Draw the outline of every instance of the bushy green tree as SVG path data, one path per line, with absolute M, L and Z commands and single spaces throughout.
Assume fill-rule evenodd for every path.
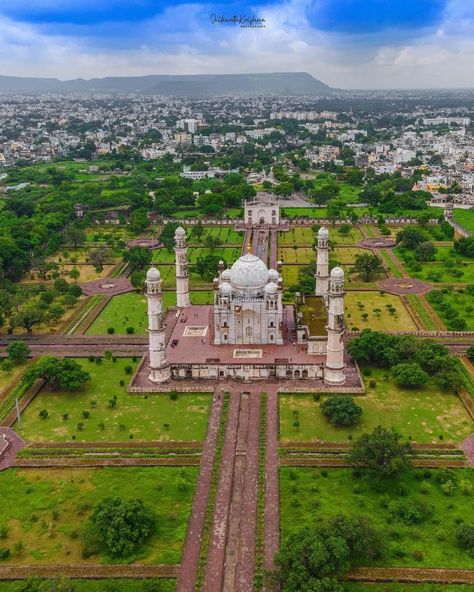
M 400 386 L 411 388 L 422 386 L 428 382 L 429 378 L 428 374 L 415 362 L 411 363 L 401 363 L 393 367 L 393 375 Z
M 11 343 L 7 346 L 6 350 L 8 354 L 8 359 L 12 361 L 13 363 L 18 364 L 22 363 L 26 361 L 30 353 L 30 349 L 27 344 L 23 341 L 18 340 Z
M 118 497 L 113 498 L 107 498 L 97 504 L 91 516 L 91 527 L 93 532 L 106 547 L 111 555 L 123 557 L 130 556 L 135 550 L 153 531 L 156 521 L 155 513 L 149 508 L 145 506 L 142 500 L 138 499 L 123 500 Z
M 348 426 L 356 424 L 359 420 L 362 414 L 362 408 L 354 402 L 353 397 L 339 396 L 334 396 L 328 398 L 320 404 L 320 407 L 324 416 L 328 418 L 331 423 L 337 426 Z
M 409 443 L 400 443 L 401 437 L 394 429 L 388 430 L 379 425 L 369 434 L 364 434 L 354 441 L 352 447 L 350 454 L 350 459 L 355 465 L 366 467 L 372 472 L 383 478 L 389 478 L 397 475 L 408 468 L 411 463 L 409 456 L 411 449 Z
M 357 254 L 355 258 L 354 271 L 360 275 L 364 282 L 369 282 L 376 278 L 380 274 L 384 271 L 383 265 L 380 259 L 375 255 L 371 255 L 367 253 L 363 253 L 361 254 Z
M 72 391 L 77 390 L 90 379 L 90 374 L 83 370 L 80 364 L 73 360 L 68 358 L 60 359 L 53 356 L 47 356 L 40 359 L 26 371 L 23 377 L 24 381 L 34 380 L 40 378 L 44 379 L 52 388 L 57 388 Z

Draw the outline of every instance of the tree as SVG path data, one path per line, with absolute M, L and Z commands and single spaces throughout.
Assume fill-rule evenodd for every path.
M 414 362 L 415 363 L 402 363 L 393 367 L 393 375 L 400 386 L 411 388 L 418 387 L 426 383 L 429 379 L 428 374 L 422 369 L 418 363 Z
M 85 232 L 79 228 L 71 227 L 65 232 L 64 237 L 66 244 L 69 244 L 76 248 L 80 245 L 86 242 L 87 237 Z
M 47 315 L 51 321 L 56 322 L 64 315 L 65 311 L 63 307 L 58 304 L 52 304 L 48 310 L 48 311 Z
M 202 278 L 211 282 L 215 276 L 216 278 L 218 267 L 219 262 L 221 259 L 221 257 L 216 255 L 208 255 L 204 257 L 198 257 L 195 266 L 196 271 L 200 276 Z
M 123 259 L 135 270 L 143 268 L 150 265 L 152 257 L 152 252 L 148 249 L 143 247 L 135 246 L 137 247 L 132 247 L 124 253 Z
M 196 225 L 193 226 L 191 231 L 191 235 L 196 237 L 199 242 L 205 230 L 204 225 L 203 225 L 201 220 L 199 220 Z
M 279 577 L 285 592 L 343 592 L 344 588 L 337 580 L 337 575 L 346 571 L 350 568 L 350 550 L 343 538 L 336 536 L 324 537 L 322 533 L 313 527 L 306 527 L 291 535 L 282 545 L 276 557 L 276 562 L 279 567 Z
M 380 557 L 384 545 L 380 535 L 372 526 L 368 518 L 361 516 L 347 517 L 341 514 L 317 528 L 313 527 L 303 528 L 292 535 L 283 543 L 276 557 L 276 562 L 279 567 L 279 578 L 286 592 L 339 592 L 345 589 L 338 581 L 337 577 L 344 574 L 350 567 L 359 564 L 365 564 L 369 561 Z
M 409 456 L 411 449 L 409 443 L 400 443 L 401 437 L 394 429 L 388 430 L 379 425 L 375 428 L 371 434 L 364 434 L 354 442 L 349 456 L 354 465 L 367 467 L 372 472 L 384 478 L 394 477 L 410 466 L 410 461 Z
M 463 524 L 465 525 L 460 526 L 456 534 L 457 541 L 459 546 L 463 549 L 467 550 L 472 554 L 474 551 L 474 525 Z
M 354 268 L 355 272 L 359 274 L 365 282 L 369 282 L 379 275 L 379 274 L 383 273 L 384 269 L 381 260 L 375 255 L 371 255 L 367 253 L 356 254 Z
M 24 363 L 27 359 L 30 353 L 30 349 L 27 344 L 23 341 L 14 341 L 7 346 L 6 350 L 8 354 L 8 359 L 15 364 L 19 364 Z
M 337 426 L 347 426 L 356 424 L 362 414 L 362 408 L 358 405 L 357 405 L 352 397 L 338 396 L 328 397 L 323 403 L 320 404 L 323 415 L 328 418 L 331 423 Z
M 45 319 L 45 314 L 44 310 L 35 304 L 31 304 L 26 307 L 11 318 L 11 323 L 13 327 L 18 326 L 22 327 L 26 329 L 28 333 L 32 333 L 34 325 L 41 324 Z
M 429 241 L 425 241 L 418 244 L 414 251 L 415 259 L 419 261 L 432 261 L 435 259 L 436 249 L 433 243 Z
M 59 359 L 52 356 L 47 356 L 40 359 L 31 367 L 26 371 L 23 377 L 23 381 L 35 380 L 42 377 L 51 387 L 71 391 L 77 390 L 91 379 L 89 373 L 83 370 L 81 365 L 75 361 L 67 358 Z
M 78 267 L 74 267 L 69 273 L 69 277 L 75 281 L 77 281 L 78 280 L 80 276 L 80 271 L 76 268 Z
M 145 287 L 146 273 L 142 270 L 138 271 L 134 271 L 131 275 L 130 278 L 130 282 L 133 287 L 139 292 L 143 291 Z
M 416 248 L 419 244 L 427 241 L 426 235 L 421 231 L 415 228 L 407 227 L 397 233 L 396 238 L 396 242 L 402 246 L 408 249 L 412 250 Z
M 95 268 L 98 273 L 102 271 L 103 270 L 103 266 L 105 259 L 105 250 L 102 248 L 101 248 L 91 251 L 89 258 L 91 263 Z
M 107 498 L 96 505 L 91 517 L 91 528 L 96 537 L 105 545 L 109 553 L 115 556 L 127 557 L 131 555 L 138 545 L 142 544 L 147 537 L 152 533 L 156 520 L 155 514 L 151 509 L 146 507 L 140 499 L 123 500 L 117 496 L 116 498 Z

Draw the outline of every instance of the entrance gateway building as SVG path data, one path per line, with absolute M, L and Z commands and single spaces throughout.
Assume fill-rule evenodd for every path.
M 221 261 L 213 283 L 214 301 L 212 305 L 191 305 L 189 298 L 189 271 L 185 230 L 179 226 L 175 233 L 177 307 L 164 313 L 162 302 L 162 284 L 160 272 L 154 267 L 148 270 L 146 278 L 146 295 L 148 302 L 148 319 L 149 349 L 148 353 L 149 381 L 158 384 L 173 379 L 239 379 L 247 381 L 271 379 L 296 379 L 321 381 L 328 385 L 341 385 L 345 384 L 344 271 L 336 266 L 329 274 L 329 232 L 324 226 L 318 231 L 315 295 L 304 297 L 296 293 L 295 305 L 283 304 L 283 281 L 280 269 L 269 269 L 264 261 L 249 251 L 243 255 L 227 270 Z

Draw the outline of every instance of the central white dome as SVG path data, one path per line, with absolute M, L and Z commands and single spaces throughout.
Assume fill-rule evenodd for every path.
M 233 265 L 230 271 L 230 276 L 231 284 L 236 288 L 261 288 L 267 284 L 268 280 L 268 269 L 264 262 L 258 257 L 252 254 L 248 253 L 237 260 Z

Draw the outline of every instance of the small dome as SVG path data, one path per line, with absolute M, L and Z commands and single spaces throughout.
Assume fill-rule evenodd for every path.
M 322 226 L 318 231 L 318 238 L 328 238 L 329 234 L 329 233 L 326 227 Z
M 273 282 L 278 280 L 280 274 L 275 269 L 271 268 L 270 270 L 269 268 L 268 277 L 269 281 L 273 281 Z
M 273 294 L 277 293 L 278 289 L 278 285 L 273 282 L 269 282 L 265 287 L 264 289 L 266 294 Z
M 331 274 L 330 272 L 331 279 L 344 279 L 344 271 L 339 267 L 335 267 L 331 270 Z
M 219 289 L 222 294 L 231 294 L 233 290 L 231 285 L 227 282 L 221 282 L 219 286 Z
M 230 281 L 231 277 L 231 274 L 230 269 L 226 269 L 222 272 L 221 277 L 222 281 Z
M 180 239 L 185 238 L 186 234 L 186 233 L 183 227 L 180 226 L 176 228 L 175 235 L 175 239 Z
M 245 289 L 252 288 L 262 288 L 268 283 L 268 269 L 264 262 L 258 257 L 248 252 L 247 254 L 239 258 L 233 265 L 230 271 L 232 286 Z
M 146 281 L 155 282 L 153 281 L 158 281 L 161 279 L 161 275 L 158 269 L 154 267 L 151 267 L 147 272 L 146 277 Z

